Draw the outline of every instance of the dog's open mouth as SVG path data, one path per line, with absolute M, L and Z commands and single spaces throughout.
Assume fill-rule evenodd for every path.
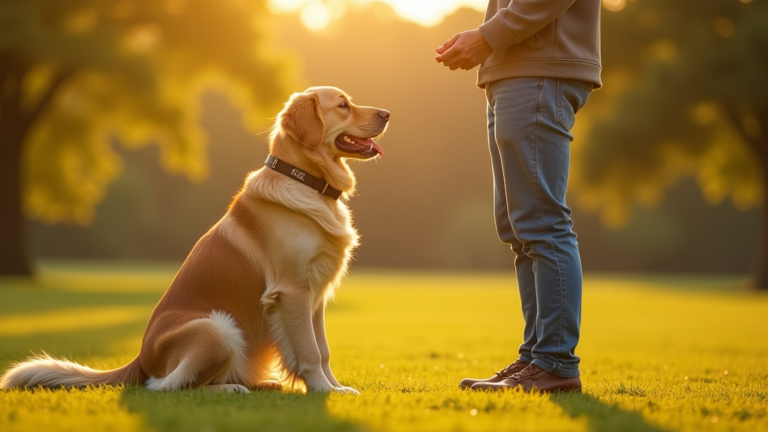
M 371 158 L 384 153 L 382 149 L 375 140 L 376 136 L 368 138 L 361 138 L 346 134 L 340 134 L 335 141 L 336 147 L 340 150 L 347 153 L 358 154 L 366 158 Z

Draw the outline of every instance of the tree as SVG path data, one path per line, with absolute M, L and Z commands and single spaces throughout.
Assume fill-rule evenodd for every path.
M 154 141 L 161 149 L 161 163 L 169 173 L 182 174 L 197 182 L 207 176 L 206 136 L 197 123 L 200 93 L 210 89 L 225 91 L 246 114 L 248 124 L 255 127 L 262 119 L 275 112 L 284 95 L 284 63 L 265 53 L 260 17 L 266 16 L 264 1 L 236 0 L 24 0 L 0 0 L 0 275 L 30 275 L 24 214 L 51 223 L 63 221 L 88 224 L 108 185 L 120 170 L 120 159 L 113 150 L 114 141 L 133 148 Z
M 761 254 L 756 261 L 754 284 L 768 290 L 768 215 L 765 198 L 768 187 L 768 96 L 768 32 L 764 29 L 768 18 L 768 4 L 760 0 L 733 0 L 720 2 L 641 0 L 625 3 L 621 0 L 613 0 L 605 4 L 620 11 L 605 11 L 603 21 L 603 56 L 611 101 L 599 107 L 578 155 L 579 165 L 573 173 L 585 204 L 602 207 L 603 220 L 617 225 L 626 219 L 630 205 L 636 201 L 652 205 L 660 200 L 664 189 L 683 176 L 695 175 L 705 199 L 714 204 L 728 197 L 739 209 L 762 204 Z

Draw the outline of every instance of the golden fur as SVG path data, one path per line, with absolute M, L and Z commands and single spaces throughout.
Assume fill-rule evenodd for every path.
M 345 273 L 358 236 L 352 225 L 347 206 L 265 166 L 249 175 L 224 217 L 198 241 L 149 319 L 139 355 L 131 363 L 112 371 L 97 371 L 71 362 L 42 355 L 12 366 L 0 380 L 0 388 L 46 386 L 50 387 L 98 384 L 142 383 L 153 390 L 174 390 L 200 386 L 216 391 L 247 392 L 247 387 L 270 386 L 301 381 L 309 391 L 358 392 L 340 385 L 331 371 L 324 325 L 324 306 Z M 293 95 L 278 118 L 270 138 L 270 154 L 326 181 L 349 197 L 355 191 L 355 178 L 346 163 L 347 158 L 369 159 L 382 150 L 370 139 L 379 136 L 387 126 L 389 114 L 376 108 L 355 106 L 341 90 L 330 87 L 316 87 Z

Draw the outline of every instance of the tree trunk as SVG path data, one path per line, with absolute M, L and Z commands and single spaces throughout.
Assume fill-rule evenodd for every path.
M 745 141 L 754 152 L 760 169 L 764 195 L 757 236 L 758 240 L 758 247 L 753 266 L 753 287 L 759 290 L 768 290 L 768 108 L 758 108 L 756 112 L 760 128 L 757 134 L 746 132 L 743 127 L 742 118 L 735 109 L 728 109 L 726 112 L 738 132 L 742 134 Z
M 751 137 L 750 144 L 756 155 L 761 170 L 764 196 L 762 206 L 761 219 L 758 235 L 758 251 L 754 262 L 753 285 L 756 289 L 763 290 L 768 290 L 768 109 L 758 110 L 758 116 L 760 125 L 761 133 Z
M 0 56 L 0 276 L 32 276 L 32 270 L 28 248 L 28 236 L 26 222 L 23 211 L 22 188 L 22 150 L 28 132 L 33 124 L 50 103 L 61 86 L 72 73 L 69 69 L 62 70 L 54 78 L 35 106 L 25 111 L 22 110 L 23 80 L 31 65 L 20 56 L 6 53 Z
M 27 234 L 26 223 L 23 213 L 22 203 L 21 152 L 27 129 L 21 120 L 16 121 L 6 116 L 0 120 L 0 276 L 28 276 L 32 274 L 27 246 Z
M 758 151 L 759 159 L 761 164 L 763 184 L 763 188 L 765 196 L 760 217 L 760 222 L 758 242 L 758 250 L 754 265 L 754 287 L 760 290 L 768 290 L 768 140 L 764 140 L 762 147 L 762 151 Z
M 768 206 L 764 205 L 761 216 L 761 227 L 762 231 L 759 243 L 760 250 L 758 251 L 755 264 L 754 275 L 754 287 L 760 290 L 768 290 L 768 210 Z M 768 181 L 766 181 L 764 186 L 768 191 Z

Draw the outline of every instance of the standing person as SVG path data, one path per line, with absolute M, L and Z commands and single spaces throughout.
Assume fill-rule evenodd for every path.
M 536 388 L 542 391 L 581 391 L 579 358 L 575 353 L 580 334 L 582 283 L 582 271 L 576 235 L 572 229 L 571 211 L 566 204 L 566 192 L 569 172 L 571 133 L 576 114 L 585 104 L 592 90 L 601 87 L 600 38 L 600 0 L 489 0 L 485 21 L 479 28 L 457 34 L 437 49 L 436 60 L 452 70 L 469 70 L 480 64 L 477 85 L 485 90 L 488 103 L 488 133 L 494 180 L 495 218 L 499 238 L 514 250 L 516 272 L 525 323 L 524 338 L 516 361 L 487 379 L 464 379 L 458 386 L 475 390 L 499 390 L 519 387 L 526 391 Z

